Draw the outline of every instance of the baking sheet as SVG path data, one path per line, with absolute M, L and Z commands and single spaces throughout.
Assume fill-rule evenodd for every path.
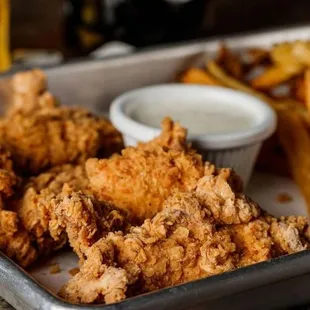
M 127 90 L 147 85 L 169 82 L 173 82 L 178 74 L 190 65 L 203 62 L 207 54 L 212 55 L 218 48 L 219 40 L 215 39 L 208 42 L 201 42 L 140 53 L 121 58 L 102 61 L 84 62 L 51 69 L 47 71 L 51 91 L 60 98 L 63 104 L 84 106 L 99 114 L 107 113 L 111 101 L 114 97 Z M 293 304 L 297 302 L 309 301 L 309 294 L 304 292 L 301 288 L 297 290 L 295 284 L 286 287 L 284 283 L 291 284 L 296 277 L 305 280 L 303 287 L 310 287 L 310 253 L 306 251 L 264 263 L 258 264 L 229 273 L 205 279 L 125 301 L 118 306 L 106 306 L 107 309 L 130 309 L 135 308 L 162 309 L 181 308 L 203 309 L 208 304 L 210 309 L 225 309 L 227 302 L 230 308 L 243 306 L 246 310 L 252 302 L 251 293 L 244 291 L 257 289 L 264 296 L 263 290 L 259 286 L 268 287 L 268 295 L 271 299 L 270 302 L 262 298 L 250 308 L 260 309 L 261 305 L 276 306 Z M 18 309 L 97 309 L 101 306 L 74 306 L 66 304 L 50 295 L 28 277 L 24 272 L 0 255 L 0 294 Z M 250 196 L 269 212 L 275 215 L 306 214 L 305 204 L 296 186 L 290 179 L 259 173 L 255 173 L 247 191 Z M 77 266 L 76 256 L 67 252 L 60 252 L 43 265 L 31 270 L 30 274 L 40 283 L 53 293 L 57 293 L 59 289 L 70 277 L 69 270 Z M 253 35 L 230 38 L 225 41 L 230 48 L 245 48 L 253 46 L 267 47 L 276 42 L 300 39 L 310 39 L 310 26 L 306 26 Z M 277 203 L 277 195 L 283 193 L 289 194 L 294 199 L 290 202 L 285 204 Z M 58 263 L 62 271 L 54 275 L 50 274 L 51 263 Z M 274 289 L 279 282 L 282 288 L 289 288 L 289 292 L 283 296 L 282 292 Z M 236 294 L 232 305 L 229 298 L 221 298 L 228 294 Z

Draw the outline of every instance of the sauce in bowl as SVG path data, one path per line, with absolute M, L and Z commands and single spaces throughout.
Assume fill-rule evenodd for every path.
M 203 101 L 199 100 L 188 102 L 183 101 L 175 102 L 167 99 L 159 102 L 140 102 L 138 100 L 127 107 L 126 110 L 127 115 L 132 119 L 142 124 L 156 128 L 160 128 L 160 124 L 163 118 L 168 115 L 169 116 L 176 121 L 180 122 L 183 126 L 189 129 L 189 133 L 193 135 L 200 135 L 202 134 L 235 132 L 247 130 L 257 122 L 257 118 L 246 109 L 238 108 L 224 102 L 212 100 Z

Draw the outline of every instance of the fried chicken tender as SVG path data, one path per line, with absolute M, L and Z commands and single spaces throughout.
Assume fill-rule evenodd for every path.
M 204 170 L 204 165 L 201 156 L 185 144 L 186 130 L 182 128 L 176 123 L 175 124 L 169 119 L 165 119 L 163 123 L 163 132 L 159 137 L 148 143 L 141 144 L 137 147 L 129 147 L 123 150 L 121 155 L 115 155 L 108 159 L 89 159 L 86 163 L 86 168 L 89 179 L 90 179 L 91 189 L 99 200 L 108 201 L 120 208 L 125 210 L 129 210 L 134 217 L 140 221 L 153 216 L 161 210 L 163 201 L 172 193 L 178 191 L 190 191 L 195 188 L 199 178 L 203 176 Z
M 109 159 L 89 159 L 86 164 L 86 169 L 90 180 L 91 188 L 98 199 L 109 201 L 122 209 L 129 210 L 139 221 L 153 216 L 160 211 L 164 200 L 171 194 L 178 191 L 182 192 L 191 191 L 196 188 L 196 194 L 209 208 L 215 217 L 226 224 L 236 224 L 245 222 L 259 215 L 259 207 L 242 193 L 242 180 L 230 169 L 217 169 L 209 163 L 204 163 L 201 157 L 190 146 L 186 145 L 186 130 L 169 119 L 165 119 L 162 125 L 163 131 L 161 135 L 148 143 L 141 144 L 136 148 L 127 148 L 122 151 L 122 155 L 116 155 Z
M 21 113 L 25 115 L 29 115 L 36 112 L 38 109 L 57 106 L 57 102 L 53 96 L 47 91 L 47 83 L 46 78 L 44 74 L 41 70 L 36 69 L 29 71 L 15 74 L 11 79 L 12 99 L 11 105 L 6 113 L 9 115 Z
M 66 235 L 60 225 L 53 225 L 57 219 L 51 201 L 55 196 L 61 193 L 64 184 L 67 184 L 76 190 L 82 190 L 87 191 L 88 180 L 83 166 L 75 166 L 67 164 L 68 165 L 59 166 L 39 175 L 39 176 L 30 178 L 24 185 L 22 194 L 13 201 L 11 201 L 11 208 L 18 213 L 20 219 L 27 232 L 32 236 L 39 252 L 45 255 L 54 250 L 61 248 L 67 241 Z
M 299 217 L 291 217 L 278 219 L 266 214 L 254 203 L 248 203 L 248 197 L 231 196 L 233 189 L 240 190 L 240 184 L 235 174 L 229 170 L 215 169 L 207 164 L 206 173 L 212 181 L 207 180 L 212 186 L 212 190 L 218 195 L 217 200 L 211 195 L 210 200 L 202 199 L 210 194 L 210 187 L 206 185 L 206 175 L 197 182 L 204 185 L 190 192 L 178 192 L 169 196 L 163 204 L 163 209 L 151 219 L 146 219 L 141 226 L 131 227 L 128 233 L 118 232 L 109 234 L 92 245 L 89 249 L 83 248 L 87 260 L 82 265 L 79 272 L 60 290 L 60 296 L 73 303 L 81 303 L 102 302 L 109 303 L 119 301 L 127 297 L 152 291 L 220 273 L 263 261 L 283 255 L 298 252 L 310 248 L 309 227 L 305 218 Z M 229 203 L 222 203 L 228 193 L 227 199 Z M 115 278 L 111 278 L 111 273 L 115 274 Z M 244 200 L 242 204 L 237 199 Z M 218 205 L 218 209 L 212 206 Z
M 20 222 L 17 213 L 9 210 L 4 210 L 7 206 L 7 199 L 13 195 L 14 191 L 20 180 L 13 170 L 13 164 L 10 152 L 6 150 L 4 146 L 0 146 L 0 250 L 3 252 L 9 257 L 15 260 L 21 267 L 26 267 L 32 263 L 37 257 L 37 252 L 33 246 L 32 246 L 30 237 Z
M 178 123 L 172 121 L 169 117 L 165 117 L 161 123 L 162 131 L 160 135 L 152 140 L 148 142 L 144 143 L 138 143 L 138 147 L 145 150 L 151 150 L 155 149 L 159 146 L 166 149 L 171 149 L 177 151 L 189 151 L 194 152 L 192 148 L 186 142 L 187 130 Z
M 215 170 L 214 166 L 207 163 L 205 171 L 206 175 L 197 182 L 196 195 L 205 207 L 206 206 L 211 212 L 213 217 L 219 222 L 225 224 L 237 224 L 249 222 L 251 219 L 259 216 L 260 210 L 259 206 L 248 197 L 241 193 L 242 187 L 242 183 L 239 177 L 229 169 L 221 169 Z
M 125 214 L 118 211 L 107 203 L 100 203 L 94 200 L 88 189 L 88 180 L 83 166 L 73 166 L 68 164 L 56 167 L 47 172 L 40 174 L 39 176 L 30 178 L 24 185 L 24 192 L 20 197 L 11 203 L 12 207 L 17 213 L 22 223 L 26 230 L 32 237 L 40 254 L 46 255 L 53 251 L 57 250 L 64 246 L 67 242 L 67 235 L 71 236 L 70 241 L 75 240 L 71 245 L 79 256 L 81 260 L 84 258 L 82 248 L 90 245 L 105 235 L 110 231 L 118 230 L 125 226 Z
M 107 303 L 118 301 L 126 296 L 126 292 L 134 294 L 147 292 L 174 285 L 232 269 L 236 267 L 235 245 L 231 242 L 230 235 L 225 230 L 217 231 L 209 216 L 209 212 L 205 212 L 200 206 L 198 200 L 191 194 L 177 194 L 167 200 L 163 210 L 156 215 L 152 220 L 147 219 L 142 226 L 132 227 L 128 234 L 118 233 L 111 233 L 97 242 L 86 252 L 87 260 L 82 266 L 79 273 L 61 290 L 60 296 L 72 302 L 79 303 L 86 303 L 103 300 Z M 124 276 L 110 280 L 107 271 L 111 267 L 122 268 L 125 272 Z M 107 287 L 116 290 L 108 292 L 108 298 L 106 298 Z M 115 273 L 121 273 L 118 268 Z M 117 296 L 111 300 L 111 295 Z M 106 284 L 111 281 L 111 285 Z
M 16 212 L 5 210 L 0 210 L 0 250 L 4 253 L 10 258 L 16 261 L 19 265 L 23 267 L 27 267 L 36 260 L 38 254 L 35 248 L 32 246 L 30 236 L 24 228 L 20 223 Z
M 107 234 L 112 231 L 124 230 L 127 225 L 126 221 L 127 219 L 125 213 L 106 203 L 100 203 L 91 196 L 83 194 L 82 191 L 76 192 L 71 189 L 66 183 L 62 192 L 50 201 L 56 217 L 53 221 L 50 226 L 59 227 L 66 231 L 72 248 L 76 254 L 80 257 L 80 261 L 84 261 L 85 257 L 85 253 L 91 245 Z
M 19 182 L 20 180 L 13 170 L 13 162 L 11 158 L 11 153 L 2 145 L 0 145 L 0 210 L 1 208 L 2 210 L 4 198 L 5 199 L 9 197 L 13 194 L 14 188 Z
M 0 123 L 0 138 L 9 148 L 13 156 L 14 161 L 21 171 L 27 174 L 36 174 L 44 170 L 54 166 L 69 163 L 75 164 L 84 162 L 87 158 L 97 156 L 108 156 L 115 152 L 120 151 L 123 146 L 121 134 L 116 130 L 108 120 L 96 117 L 86 110 L 79 108 L 57 107 L 56 99 L 51 94 L 46 91 L 46 77 L 40 70 L 28 71 L 30 72 L 16 74 L 12 79 L 13 89 L 13 104 L 7 115 Z
M 119 301 L 133 294 L 139 294 L 178 284 L 230 270 L 269 259 L 280 255 L 275 249 L 278 238 L 274 235 L 272 226 L 263 218 L 253 220 L 245 224 L 219 226 L 212 218 L 210 211 L 202 206 L 194 194 L 184 193 L 174 194 L 174 195 L 166 200 L 164 209 L 151 220 L 147 219 L 142 226 L 131 228 L 128 234 L 112 233 L 97 242 L 86 252 L 87 259 L 81 268 L 80 272 L 64 286 L 60 292 L 60 296 L 74 303 L 106 302 L 107 303 Z M 280 246 L 283 253 L 297 252 L 309 247 L 309 240 L 304 247 L 287 248 L 286 243 L 292 243 L 297 244 L 301 243 L 301 235 L 296 228 L 293 238 L 288 234 L 280 232 L 284 242 Z M 109 267 L 119 276 L 111 279 Z M 273 221 L 286 225 L 280 220 L 274 218 Z

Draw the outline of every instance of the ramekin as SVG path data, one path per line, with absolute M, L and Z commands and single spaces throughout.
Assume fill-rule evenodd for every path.
M 147 142 L 160 134 L 160 129 L 148 126 L 133 120 L 126 112 L 130 104 L 138 101 L 146 104 L 155 104 L 168 98 L 174 102 L 186 102 L 190 105 L 192 100 L 199 98 L 202 100 L 216 100 L 216 102 L 227 102 L 234 105 L 235 109 L 247 109 L 256 119 L 256 123 L 247 130 L 222 133 L 217 133 L 197 135 L 188 134 L 188 141 L 192 143 L 199 151 L 203 155 L 204 159 L 213 163 L 218 167 L 231 167 L 240 175 L 243 180 L 245 186 L 247 185 L 252 173 L 256 159 L 261 147 L 263 141 L 273 134 L 276 128 L 276 114 L 266 103 L 257 98 L 241 92 L 221 87 L 213 86 L 187 85 L 181 84 L 165 84 L 146 87 L 127 92 L 115 99 L 112 103 L 110 109 L 110 117 L 113 124 L 123 135 L 126 146 L 135 146 L 138 141 Z M 171 117 L 173 120 L 173 115 L 166 115 Z M 206 126 L 209 124 L 206 119 Z

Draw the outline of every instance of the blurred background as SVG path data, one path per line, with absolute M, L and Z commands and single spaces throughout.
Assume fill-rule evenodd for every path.
M 249 1 L 245 0 L 51 0 L 0 0 L 0 72 L 4 72 L 18 66 L 30 67 L 35 66 L 53 65 L 76 58 L 87 57 L 103 45 L 115 41 L 129 44 L 139 49 L 156 45 L 202 38 L 219 35 L 307 23 L 310 19 L 309 13 L 310 5 L 310 0 L 253 0 Z

